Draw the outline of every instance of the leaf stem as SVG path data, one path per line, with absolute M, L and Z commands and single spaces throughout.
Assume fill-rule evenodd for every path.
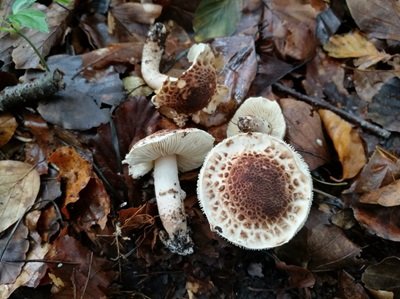
M 27 36 L 23 33 L 11 23 L 9 23 L 12 29 L 26 41 L 27 41 L 34 51 L 39 58 L 41 63 L 49 73 L 50 70 L 48 66 L 48 65 L 39 51 L 36 47 Z

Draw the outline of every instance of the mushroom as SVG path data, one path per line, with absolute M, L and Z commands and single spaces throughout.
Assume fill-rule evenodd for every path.
M 283 139 L 286 129 L 286 123 L 279 104 L 275 101 L 262 97 L 250 97 L 243 102 L 242 105 L 238 108 L 228 125 L 227 132 L 228 137 L 232 136 L 240 132 L 261 132 Z
M 215 112 L 216 108 L 225 98 L 228 91 L 226 87 L 217 83 L 216 58 L 210 46 L 203 43 L 193 45 L 188 52 L 188 60 L 193 64 L 178 78 L 172 77 L 159 73 L 159 67 L 163 52 L 166 36 L 166 29 L 164 25 L 160 23 L 156 23 L 151 27 L 146 41 L 143 48 L 142 61 L 142 72 L 143 78 L 149 86 L 155 89 L 155 94 L 152 99 L 153 104 L 158 108 L 161 113 L 170 118 L 180 127 L 184 126 L 189 116 L 197 112 L 202 110 L 210 114 Z
M 300 229 L 306 221 L 312 202 L 312 180 L 307 166 L 299 154 L 282 140 L 276 137 L 262 133 L 255 132 L 253 133 L 240 133 L 224 140 L 213 148 L 208 154 L 200 171 L 197 189 L 198 198 L 201 206 L 210 224 L 211 229 L 234 244 L 249 249 L 265 249 L 279 246 L 289 241 Z
M 148 136 L 134 144 L 122 163 L 129 164 L 129 172 L 132 177 L 136 179 L 146 174 L 154 167 L 154 180 L 155 194 L 160 218 L 166 232 L 160 232 L 160 238 L 162 241 L 171 252 L 183 255 L 191 254 L 193 251 L 193 244 L 188 230 L 184 208 L 183 201 L 186 196 L 185 192 L 180 187 L 178 176 L 178 171 L 185 172 L 200 167 L 206 154 L 213 146 L 214 138 L 209 134 L 202 130 L 194 128 L 186 128 L 188 129 L 166 130 L 162 130 Z

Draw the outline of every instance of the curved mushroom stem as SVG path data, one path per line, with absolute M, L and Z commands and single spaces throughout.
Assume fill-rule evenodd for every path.
M 272 130 L 272 128 L 268 121 L 265 120 L 260 117 L 254 116 L 245 116 L 243 117 L 239 117 L 237 125 L 240 131 L 244 133 L 254 132 L 258 132 L 262 133 L 271 134 Z
M 193 253 L 193 243 L 189 234 L 184 207 L 183 201 L 186 196 L 185 192 L 181 188 L 179 183 L 177 163 L 175 154 L 156 159 L 154 167 L 154 181 L 157 204 L 160 217 L 166 232 L 160 233 L 160 239 L 171 252 L 183 255 L 187 255 Z
M 153 89 L 156 90 L 162 87 L 164 81 L 169 78 L 167 75 L 160 73 L 159 68 L 160 63 L 164 49 L 165 41 L 167 33 L 165 26 L 161 23 L 155 23 L 150 29 L 148 33 L 146 41 L 143 47 L 141 69 L 142 74 L 143 78 L 147 84 L 149 86 Z

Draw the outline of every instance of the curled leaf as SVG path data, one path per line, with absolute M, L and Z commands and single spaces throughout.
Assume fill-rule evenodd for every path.
M 366 163 L 366 157 L 361 139 L 356 129 L 353 128 L 350 123 L 344 120 L 334 113 L 328 110 L 320 109 L 319 113 L 329 135 L 333 142 L 343 168 L 342 180 L 355 177 Z

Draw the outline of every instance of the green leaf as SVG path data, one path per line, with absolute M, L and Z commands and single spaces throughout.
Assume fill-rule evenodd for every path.
M 12 6 L 12 11 L 13 15 L 17 14 L 19 11 L 30 8 L 36 1 L 37 0 L 15 0 Z
M 57 1 L 54 1 L 58 3 L 66 6 L 66 5 L 70 4 L 71 0 L 55 0 Z
M 193 23 L 194 30 L 196 34 L 195 37 L 196 41 L 201 41 L 220 36 L 229 36 L 235 31 L 237 23 L 240 19 L 241 15 L 242 0 L 202 0 L 196 10 Z
M 16 14 L 10 16 L 9 19 L 12 23 L 16 23 L 21 27 L 25 27 L 38 30 L 39 31 L 43 32 L 47 32 L 49 31 L 48 26 L 46 19 L 46 15 L 41 11 L 33 9 L 23 9 L 25 10 L 21 10 Z

